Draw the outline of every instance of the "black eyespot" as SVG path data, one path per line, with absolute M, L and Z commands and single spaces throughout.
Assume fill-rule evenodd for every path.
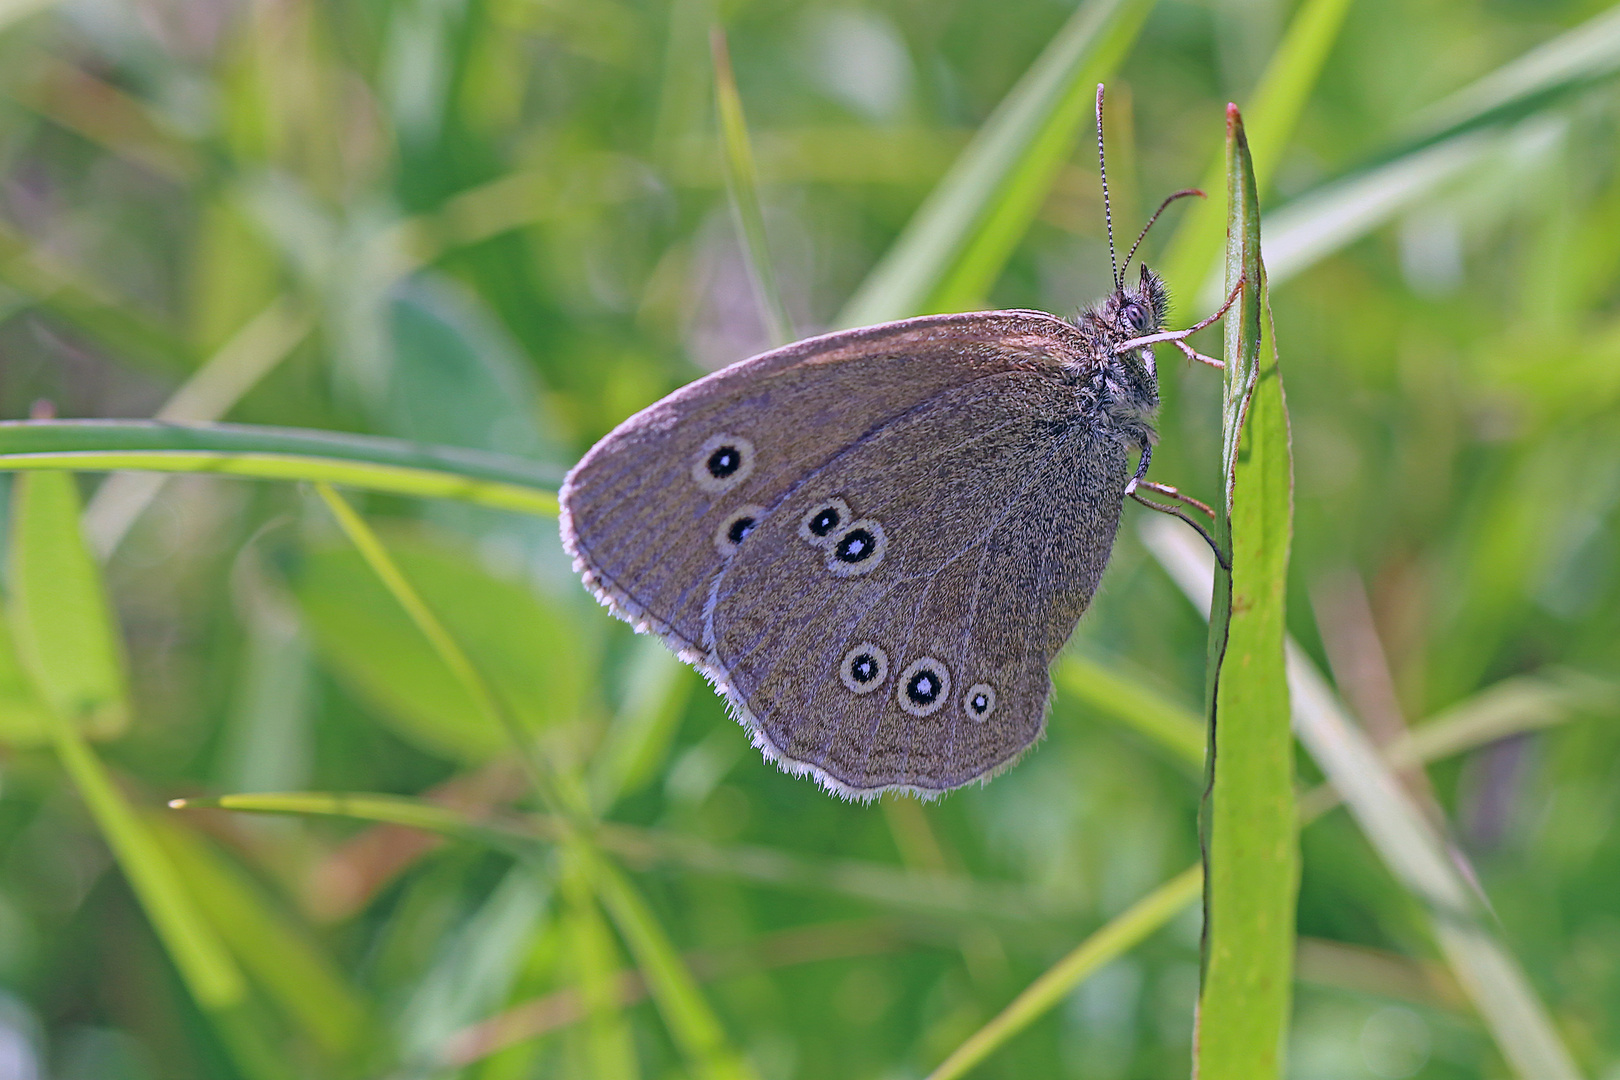
M 840 666 L 839 673 L 840 678 L 846 688 L 857 695 L 864 695 L 877 689 L 888 678 L 889 664 L 887 653 L 873 642 L 862 641 L 847 652 Z
M 734 509 L 719 523 L 713 535 L 713 545 L 722 558 L 728 558 L 736 553 L 740 544 L 759 526 L 766 514 L 765 508 L 757 504 L 745 504 Z
M 964 698 L 964 706 L 969 719 L 982 722 L 987 719 L 996 708 L 996 694 L 994 688 L 987 683 L 979 683 L 969 688 Z
M 1133 302 L 1125 305 L 1122 311 L 1123 316 L 1132 328 L 1139 332 L 1144 331 L 1148 324 L 1148 317 L 1146 312 L 1140 304 Z
M 841 522 L 841 517 L 836 507 L 826 506 L 810 517 L 806 525 L 809 532 L 818 537 L 824 537 L 830 534 Z
M 940 696 L 941 684 L 940 678 L 932 669 L 924 668 L 912 675 L 905 688 L 907 696 L 913 704 L 920 707 L 932 704 Z
M 691 462 L 691 476 L 701 490 L 716 495 L 729 491 L 748 479 L 754 469 L 755 449 L 752 441 L 742 435 L 723 433 L 709 437 L 701 446 Z
M 864 561 L 872 556 L 876 549 L 876 538 L 871 531 L 864 528 L 852 528 L 840 537 L 833 549 L 834 557 L 847 564 L 856 564 Z
M 724 445 L 712 451 L 706 462 L 706 467 L 710 475 L 717 479 L 725 479 L 734 474 L 741 466 L 743 459 L 741 451 L 733 445 Z
M 905 712 L 918 717 L 929 716 L 943 707 L 950 696 L 951 682 L 949 671 L 944 664 L 935 658 L 925 656 L 915 660 L 901 673 L 897 696 L 898 703 Z

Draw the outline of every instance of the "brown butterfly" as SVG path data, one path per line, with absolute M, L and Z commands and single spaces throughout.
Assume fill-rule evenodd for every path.
M 1202 361 L 1182 340 L 1193 331 L 1161 332 L 1168 302 L 1162 281 L 1145 266 L 1130 284 L 1116 265 L 1113 294 L 1072 321 L 1036 311 L 1015 310 L 927 316 L 822 335 L 764 353 L 699 379 L 628 419 L 594 446 L 568 475 L 561 492 L 562 539 L 590 591 L 617 616 L 664 641 L 716 685 L 767 758 L 842 795 L 862 799 L 893 789 L 929 796 L 997 774 L 1042 736 L 1051 689 L 1048 667 L 1091 600 L 1112 548 L 1124 498 L 1141 483 L 1150 459 L 1158 387 L 1152 345 L 1166 340 Z

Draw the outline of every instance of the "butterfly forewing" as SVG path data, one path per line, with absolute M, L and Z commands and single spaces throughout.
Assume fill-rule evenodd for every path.
M 808 339 L 739 363 L 687 386 L 624 422 L 591 450 L 571 472 L 561 491 L 563 540 L 590 588 L 623 619 L 662 635 L 685 660 L 700 664 L 706 655 L 702 616 L 712 580 L 739 541 L 756 529 L 787 490 L 844 448 L 948 389 L 1009 368 L 1052 365 L 1054 353 L 1079 347 L 1075 330 L 1061 320 L 1037 311 L 925 317 Z
M 845 794 L 866 796 L 892 787 L 934 793 L 986 776 L 1012 761 L 1041 735 L 1050 683 L 1046 668 L 1091 598 L 1114 538 L 1126 472 L 1125 446 L 1091 426 L 1057 364 L 1019 365 L 945 389 L 839 451 L 795 480 L 716 577 L 706 640 L 709 666 L 767 753 Z M 823 537 L 807 527 L 828 506 L 845 520 Z

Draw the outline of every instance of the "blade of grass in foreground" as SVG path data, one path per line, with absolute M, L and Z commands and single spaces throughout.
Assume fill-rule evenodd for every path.
M 1266 363 L 1262 364 L 1261 315 L 1264 287 L 1256 181 L 1238 109 L 1228 105 L 1227 288 L 1242 284 L 1242 298 L 1226 316 L 1223 428 L 1224 502 L 1216 509 L 1215 538 L 1229 556 L 1230 568 L 1215 575 L 1207 664 L 1209 723 L 1208 785 L 1200 821 L 1206 870 L 1203 969 L 1195 1040 L 1195 1074 L 1203 1080 L 1258 1080 L 1280 1076 L 1291 994 L 1298 862 L 1288 690 L 1284 667 L 1285 589 L 1292 520 L 1292 476 L 1288 427 L 1274 339 Z
M 723 30 L 717 26 L 711 30 L 711 48 L 715 77 L 716 102 L 720 120 L 726 179 L 759 312 L 774 345 L 786 344 L 794 338 L 791 319 L 781 296 L 770 257 L 758 192 L 757 173 L 740 97 L 736 86 Z
M 0 421 L 0 470 L 122 471 L 137 470 L 207 474 L 273 480 L 324 481 L 364 489 L 419 497 L 454 499 L 494 508 L 555 517 L 558 471 L 524 459 L 459 448 L 421 445 L 394 439 L 321 431 L 232 424 L 179 424 L 150 421 Z
M 1492 930 L 1492 917 L 1483 910 L 1462 854 L 1450 846 L 1402 786 L 1395 772 L 1354 722 L 1304 652 L 1290 641 L 1286 655 L 1293 725 L 1305 747 L 1330 780 L 1390 872 L 1429 909 L 1436 941 L 1447 963 L 1474 1004 L 1500 1050 L 1522 1080 L 1576 1080 L 1580 1075 L 1522 969 Z M 1144 532 L 1147 545 L 1194 605 L 1203 606 L 1210 593 L 1210 561 L 1199 544 L 1173 527 Z
M 1095 85 L 1110 74 L 1129 49 L 1153 5 L 1151 0 L 1088 0 L 1079 7 L 1026 74 L 1008 94 L 907 225 L 906 229 L 837 317 L 835 325 L 848 327 L 935 312 L 961 310 L 980 304 L 1037 213 L 1089 114 Z
M 962 1075 L 1044 1014 L 1101 966 L 1132 948 L 1198 898 L 1202 882 L 1202 866 L 1195 864 L 1104 927 L 1028 986 L 1005 1009 L 967 1040 L 929 1076 L 929 1080 L 946 1080 Z M 1542 680 L 1509 679 L 1414 729 L 1419 732 L 1433 730 L 1432 735 L 1389 752 L 1393 765 L 1420 764 L 1513 734 L 1567 720 L 1577 708 L 1613 712 L 1614 686 L 1602 681 L 1566 675 L 1548 684 Z M 1157 520 L 1147 532 L 1147 545 L 1164 559 L 1160 545 L 1190 549 L 1193 572 L 1207 599 L 1213 570 L 1199 543 L 1169 521 Z M 1325 783 L 1299 800 L 1299 826 L 1304 828 L 1338 804 L 1339 793 Z M 1173 722 L 1183 728 L 1196 722 L 1182 716 Z M 1176 735 L 1166 745 L 1180 745 L 1184 736 Z

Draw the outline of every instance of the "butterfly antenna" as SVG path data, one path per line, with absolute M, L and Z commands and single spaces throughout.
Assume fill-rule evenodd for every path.
M 1109 243 L 1111 267 L 1115 289 L 1123 288 L 1123 280 L 1117 261 L 1112 228 L 1111 213 L 1105 163 L 1103 115 L 1104 93 L 1104 84 L 1098 84 L 1096 96 L 1096 119 L 1099 165 L 1106 225 Z
M 1121 281 L 1125 270 L 1127 270 L 1140 245 L 1150 229 L 1167 207 L 1173 202 L 1179 199 L 1190 196 L 1205 197 L 1205 193 L 1198 189 L 1189 188 L 1177 191 L 1166 197 L 1144 226 L 1132 246 L 1120 269 Z

